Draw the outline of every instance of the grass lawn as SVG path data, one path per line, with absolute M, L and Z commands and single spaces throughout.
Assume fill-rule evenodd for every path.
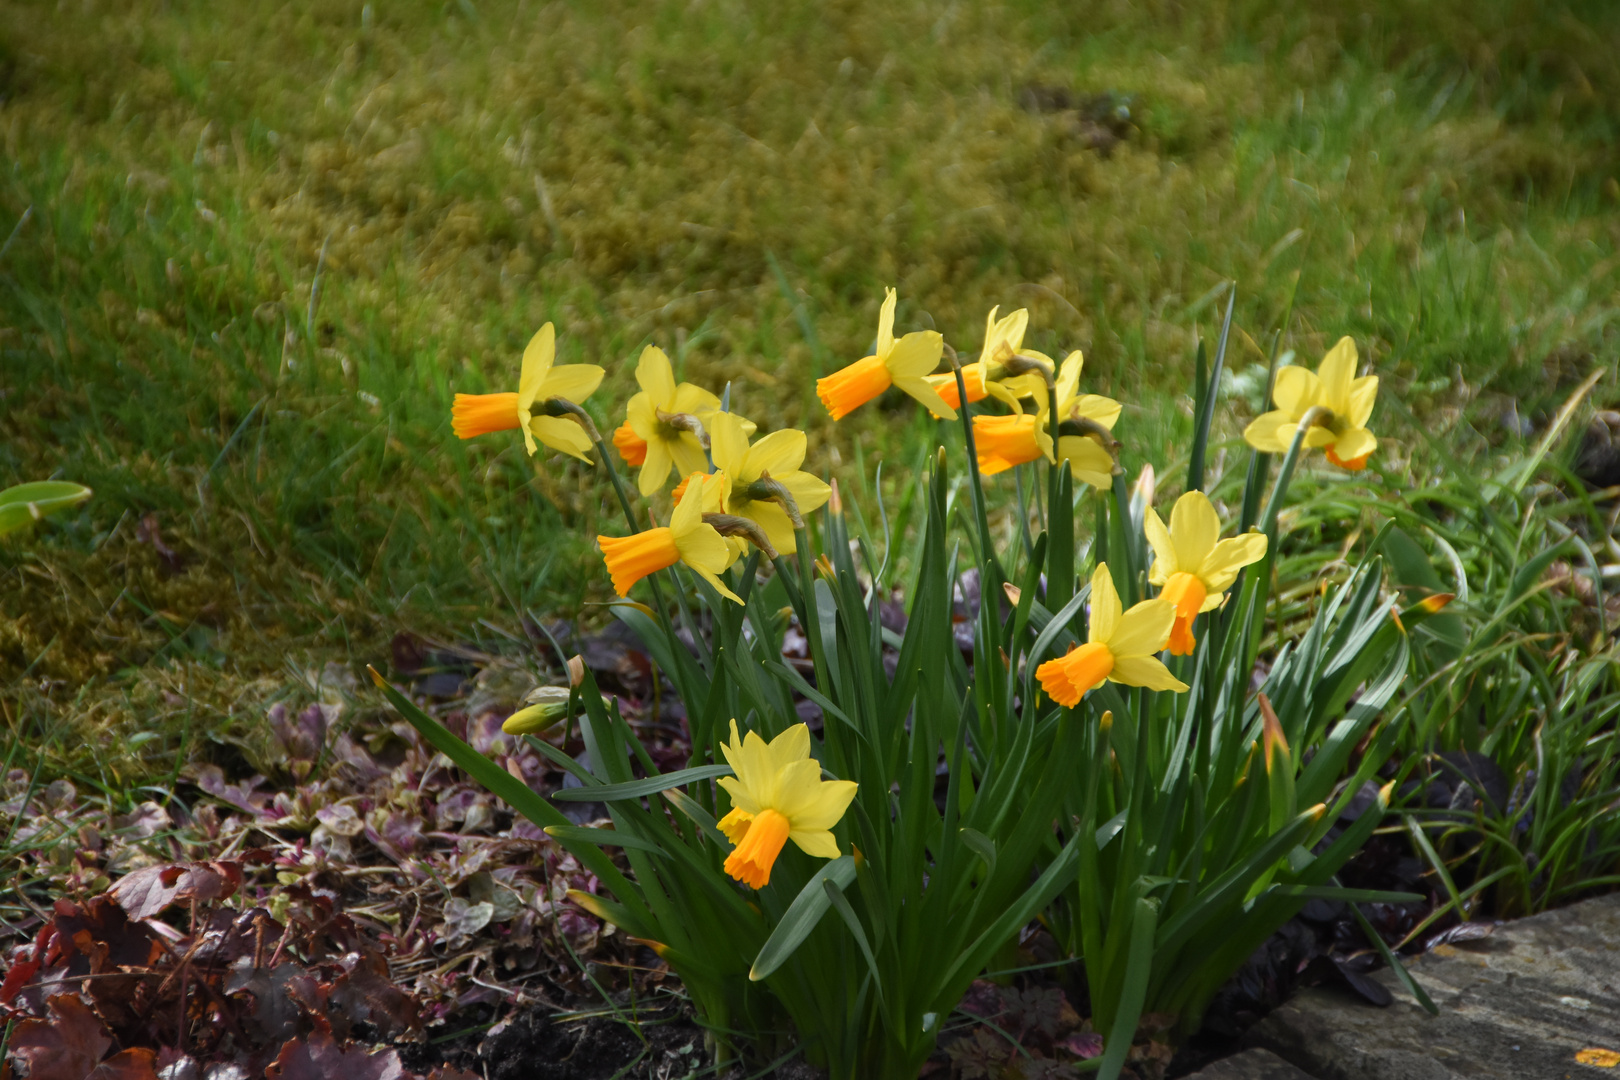
M 615 426 L 643 343 L 665 346 L 687 378 L 720 388 L 763 427 L 808 426 L 811 461 L 861 490 L 878 459 L 896 484 L 935 433 L 908 403 L 829 424 L 810 379 L 866 352 L 884 285 L 898 286 L 902 327 L 932 326 L 972 352 L 990 306 L 1031 308 L 1033 347 L 1085 349 L 1090 388 L 1125 399 L 1125 463 L 1173 460 L 1192 423 L 1183 391 L 1196 335 L 1212 336 L 1228 280 L 1238 281 L 1229 436 L 1248 418 L 1272 333 L 1293 303 L 1282 346 L 1309 363 L 1346 332 L 1385 381 L 1386 466 L 1423 453 L 1414 422 L 1470 455 L 1524 440 L 1594 365 L 1614 366 L 1620 298 L 1620 9 L 1604 0 L 1299 3 L 740 3 L 204 3 L 74 2 L 0 7 L 0 485 L 60 476 L 96 489 L 83 511 L 0 547 L 0 702 L 9 728 L 56 762 L 114 783 L 167 774 L 192 733 L 241 731 L 331 660 L 378 659 L 401 626 L 496 647 L 524 640 L 523 617 L 577 613 L 609 594 L 590 536 L 613 521 L 596 479 L 565 459 L 525 459 L 516 440 L 458 443 L 448 430 L 451 393 L 511 387 L 524 341 L 545 319 L 558 323 L 561 359 L 605 364 L 609 380 L 590 405 L 604 430 Z

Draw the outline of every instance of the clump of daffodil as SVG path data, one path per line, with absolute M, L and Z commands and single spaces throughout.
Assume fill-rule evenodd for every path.
M 533 336 L 523 354 L 518 391 L 483 394 L 456 394 L 452 406 L 452 430 L 462 440 L 501 430 L 521 429 L 528 454 L 536 454 L 536 441 L 588 463 L 592 439 L 585 425 L 589 420 L 577 405 L 597 389 L 604 375 L 603 367 L 587 364 L 555 366 L 555 331 L 549 321 Z
M 736 847 L 724 864 L 725 873 L 757 890 L 768 884 L 773 864 L 789 838 L 809 856 L 830 859 L 839 857 L 839 848 L 830 830 L 841 819 L 858 790 L 855 781 L 822 781 L 820 763 L 810 756 L 810 735 L 805 723 L 792 725 L 768 743 L 752 730 L 740 739 L 735 719 L 731 721 L 731 741 L 720 746 L 735 775 L 717 781 L 730 797 L 734 808 L 718 822 L 718 827 Z
M 1155 654 L 1163 648 L 1175 617 L 1175 607 L 1163 598 L 1144 601 L 1125 611 L 1113 583 L 1107 563 L 1100 564 L 1092 576 L 1087 644 L 1072 647 L 1066 655 L 1046 662 L 1037 667 L 1036 676 L 1043 689 L 1058 703 L 1073 708 L 1086 692 L 1108 681 L 1155 690 L 1186 691 L 1187 685 L 1174 677 Z
M 1028 309 L 1019 309 L 998 321 L 998 306 L 988 313 L 985 338 L 979 360 L 961 367 L 962 380 L 970 404 L 992 395 L 1011 403 L 1012 395 L 1001 386 L 1001 381 L 1010 376 L 1017 376 L 1031 368 L 1043 366 L 1049 371 L 1053 365 L 1050 358 L 1039 352 L 1022 349 L 1022 340 L 1028 326 Z M 960 408 L 961 402 L 954 373 L 930 376 L 928 382 L 951 408 Z
M 786 429 L 773 432 L 750 446 L 744 422 L 733 414 L 719 413 L 710 420 L 711 452 L 715 468 L 729 477 L 724 503 L 727 512 L 759 523 L 777 553 L 788 554 L 796 552 L 796 529 L 803 527 L 803 514 L 819 509 L 829 498 L 830 486 L 801 468 L 807 449 L 807 436 L 802 430 Z
M 1375 405 L 1378 383 L 1377 376 L 1354 377 L 1359 358 L 1355 344 L 1348 336 L 1342 337 L 1326 355 L 1316 373 L 1297 366 L 1283 367 L 1277 374 L 1273 397 L 1276 408 L 1249 423 L 1243 437 L 1257 450 L 1270 453 L 1286 453 L 1300 427 L 1305 425 L 1304 447 L 1325 449 L 1329 462 L 1352 471 L 1362 470 L 1377 446 L 1377 438 L 1365 427 Z
M 955 411 L 941 399 L 926 377 L 938 364 L 943 354 L 943 337 L 935 331 L 916 331 L 896 340 L 892 331 L 897 298 L 895 290 L 889 287 L 881 309 L 875 353 L 817 380 L 817 394 L 834 420 L 839 420 L 861 405 L 879 396 L 892 385 L 913 397 L 936 415 L 954 420 Z
M 1160 589 L 1159 597 L 1175 606 L 1175 619 L 1167 645 L 1173 655 L 1190 655 L 1196 642 L 1191 628 L 1198 614 L 1218 608 L 1240 569 L 1265 557 L 1267 538 L 1258 532 L 1221 540 L 1219 518 L 1209 499 L 1199 490 L 1182 494 L 1173 507 L 1168 529 L 1153 507 L 1148 507 L 1143 530 L 1156 556 L 1148 580 Z
M 628 464 L 639 464 L 638 489 L 645 496 L 661 490 L 673 467 L 681 477 L 708 469 L 703 418 L 719 409 L 720 401 L 713 393 L 689 383 L 677 383 L 668 356 L 659 348 L 650 344 L 642 351 L 635 375 L 641 391 L 630 398 L 626 408 L 626 424 L 614 433 L 614 443 Z
M 622 598 L 636 582 L 650 574 L 682 562 L 706 580 L 722 595 L 740 604 L 742 600 L 717 577 L 734 561 L 734 554 L 724 538 L 714 525 L 704 520 L 703 506 L 706 484 L 689 485 L 673 512 L 668 526 L 656 527 L 622 538 L 597 536 L 616 591 Z

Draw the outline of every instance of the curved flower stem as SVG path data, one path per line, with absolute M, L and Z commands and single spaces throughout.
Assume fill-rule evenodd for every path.
M 551 397 L 537 404 L 537 410 L 544 415 L 558 417 L 566 416 L 573 419 L 582 426 L 593 444 L 600 446 L 601 437 L 588 413 L 578 404 L 560 397 Z

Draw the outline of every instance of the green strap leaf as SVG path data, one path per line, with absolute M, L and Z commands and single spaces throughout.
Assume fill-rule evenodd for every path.
M 1405 966 L 1393 953 L 1382 937 L 1355 905 L 1351 905 L 1351 909 L 1366 936 L 1372 941 L 1384 960 L 1404 987 L 1429 1014 L 1437 1016 L 1439 1012 L 1438 1008 Z
M 23 529 L 46 516 L 75 506 L 89 499 L 93 493 L 88 487 L 68 481 L 40 481 L 16 485 L 0 491 L 0 536 Z
M 626 832 L 578 826 L 548 826 L 544 831 L 555 839 L 575 841 L 601 846 L 615 846 L 640 850 L 662 855 L 666 853 L 656 844 Z
M 556 801 L 579 802 L 606 802 L 639 798 L 695 782 L 722 776 L 734 775 L 730 765 L 707 765 L 659 775 L 625 783 L 589 785 L 557 791 L 551 797 Z
M 1144 897 L 1137 900 L 1129 940 L 1127 965 L 1114 1022 L 1108 1035 L 1099 1073 L 1100 1080 L 1117 1080 L 1125 1063 L 1143 1007 L 1148 983 L 1152 971 L 1153 949 L 1159 906 L 1155 899 Z
M 832 881 L 841 889 L 846 888 L 855 878 L 854 856 L 845 855 L 828 863 L 814 874 L 791 904 L 757 955 L 749 974 L 750 981 L 759 981 L 772 975 L 807 938 L 831 905 L 831 900 L 823 886 L 823 882 Z

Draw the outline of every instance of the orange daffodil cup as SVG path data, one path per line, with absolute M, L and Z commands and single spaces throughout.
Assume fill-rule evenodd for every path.
M 600 366 L 587 364 L 555 366 L 555 330 L 549 321 L 531 339 L 523 354 L 518 391 L 483 394 L 456 394 L 452 406 L 452 429 L 459 438 L 466 439 L 500 430 L 521 429 L 528 455 L 535 455 L 537 442 L 588 463 L 592 440 L 583 424 L 567 414 L 577 413 L 577 406 L 600 385 L 605 372 Z M 541 415 L 534 415 L 537 404 L 542 407 Z M 564 414 L 553 415 L 548 409 Z
M 671 515 L 669 526 L 656 527 L 622 538 L 598 535 L 597 539 L 617 594 L 624 598 L 635 583 L 650 574 L 682 562 L 703 578 L 723 596 L 740 604 L 742 600 L 717 576 L 734 562 L 733 552 L 715 527 L 702 519 L 706 484 L 690 484 Z
M 1106 563 L 1100 564 L 1092 576 L 1087 644 L 1072 647 L 1066 655 L 1040 664 L 1035 675 L 1047 694 L 1066 708 L 1077 705 L 1085 693 L 1108 681 L 1155 690 L 1187 691 L 1188 685 L 1175 678 L 1155 654 L 1162 649 L 1174 623 L 1176 608 L 1165 599 L 1149 599 L 1124 610 Z
M 721 751 L 736 775 L 717 781 L 730 797 L 734 808 L 717 822 L 719 830 L 736 846 L 724 863 L 725 873 L 757 890 L 765 887 L 782 848 L 789 839 L 809 856 L 834 860 L 841 854 L 830 830 L 842 817 L 855 796 L 858 784 L 851 781 L 822 781 L 820 763 L 810 756 L 810 735 L 805 723 L 792 725 L 768 743 L 752 730 L 739 739 L 736 720 L 732 719 L 730 743 L 721 743 Z
M 1316 373 L 1297 366 L 1283 367 L 1277 374 L 1273 398 L 1277 408 L 1258 417 L 1245 428 L 1244 437 L 1253 448 L 1268 453 L 1286 453 L 1302 423 L 1310 425 L 1304 437 L 1305 448 L 1325 448 L 1330 463 L 1355 472 L 1364 468 L 1378 441 L 1366 425 L 1374 407 L 1378 385 L 1377 376 L 1355 377 L 1358 355 L 1353 339 L 1342 337 L 1326 355 Z
M 979 360 L 962 367 L 963 382 L 969 403 L 975 403 L 989 396 L 995 396 L 1011 404 L 1014 396 L 1001 385 L 1001 380 L 1009 374 L 1008 364 L 1018 355 L 1033 358 L 1050 368 L 1053 361 L 1042 353 L 1022 349 L 1022 340 L 1028 326 L 1028 309 L 1020 309 L 998 320 L 999 307 L 993 307 L 987 316 L 986 333 Z M 929 382 L 944 401 L 953 408 L 961 408 L 961 401 L 954 372 L 929 377 Z
M 894 288 L 888 288 L 880 313 L 875 353 L 855 362 L 830 375 L 817 380 L 817 394 L 834 420 L 840 420 L 861 405 L 878 397 L 893 385 L 913 397 L 937 416 L 954 420 L 955 412 L 929 383 L 927 376 L 938 364 L 943 354 L 943 337 L 935 331 L 916 331 L 896 340 L 893 327 L 897 297 Z
M 1259 561 L 1266 554 L 1267 538 L 1258 531 L 1222 540 L 1220 520 L 1209 499 L 1200 491 L 1190 491 L 1180 497 L 1174 505 L 1168 529 L 1153 507 L 1148 507 L 1144 523 L 1144 533 L 1156 556 L 1148 580 L 1160 589 L 1159 597 L 1174 605 L 1175 617 L 1167 647 L 1174 656 L 1191 655 L 1196 642 L 1191 628 L 1198 614 L 1218 608 L 1241 568 Z

